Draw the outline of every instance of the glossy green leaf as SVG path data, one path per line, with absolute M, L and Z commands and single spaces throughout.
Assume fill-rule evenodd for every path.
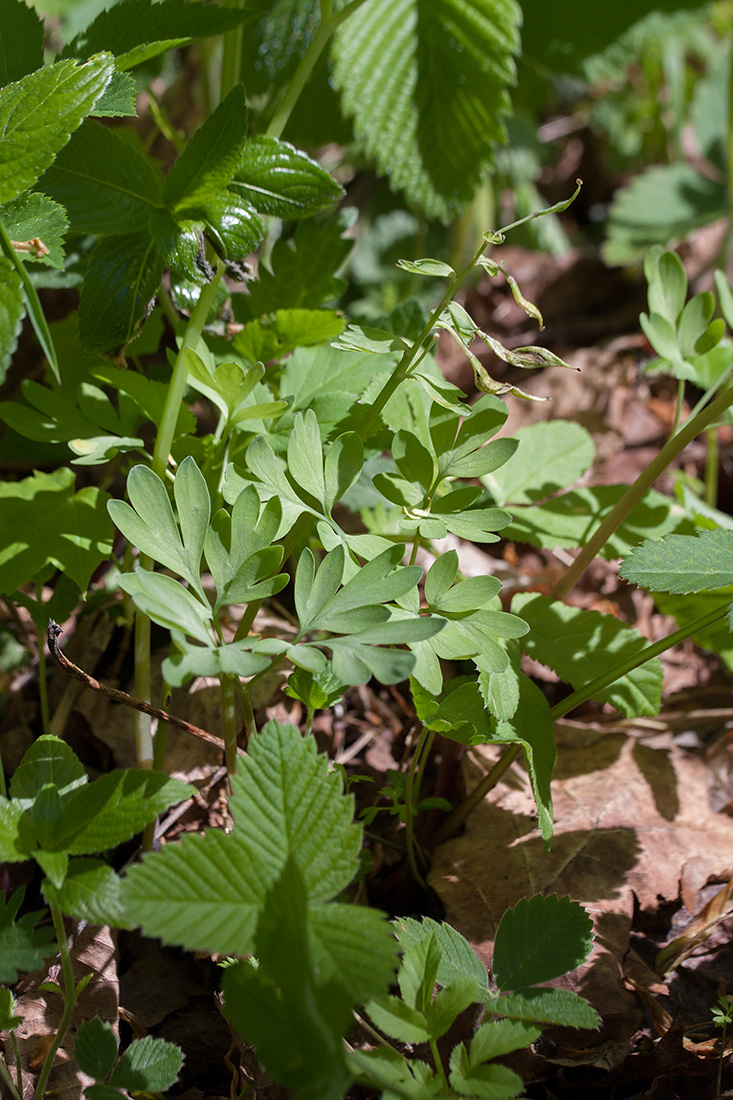
M 79 334 L 82 346 L 86 353 L 118 351 L 137 335 L 145 319 L 148 309 L 158 290 L 163 267 L 162 259 L 147 232 L 134 232 L 100 240 L 92 252 L 84 286 L 79 313 Z
M 568 898 L 555 895 L 544 896 L 537 894 L 530 899 L 523 899 L 504 913 L 496 934 L 492 969 L 494 979 L 500 991 L 508 989 L 522 990 L 565 974 L 581 965 L 589 955 L 593 942 L 592 921 L 582 906 Z
M 63 267 L 64 256 L 63 247 L 63 240 L 68 228 L 68 222 L 63 208 L 46 196 L 35 192 L 25 192 L 0 208 L 0 219 L 8 235 L 13 241 L 28 244 L 30 248 L 21 253 L 26 261 L 59 268 Z M 35 238 L 39 238 L 46 251 L 42 253 L 32 245 Z
M 192 138 L 166 178 L 164 188 L 164 197 L 167 205 L 177 211 L 197 211 L 219 195 L 220 191 L 229 183 L 237 169 L 247 130 L 247 114 L 243 86 L 238 83 L 206 120 Z
M 0 90 L 0 202 L 7 202 L 32 186 L 67 142 L 71 134 L 89 113 L 111 79 L 114 69 L 114 59 L 108 55 L 101 55 L 83 63 L 67 60 L 33 72 Z
M 627 580 L 655 591 L 675 593 L 696 593 L 725 587 L 733 583 L 733 532 L 722 529 L 701 531 L 697 536 L 669 535 L 661 539 L 649 539 L 631 551 L 622 564 L 620 574 Z
M 300 218 L 313 214 L 339 200 L 344 194 L 343 190 L 318 163 L 288 143 L 265 135 L 255 135 L 244 143 L 240 164 L 229 188 L 262 213 L 286 219 Z
M 132 228 L 145 224 L 149 214 L 161 201 L 162 185 L 160 170 L 155 162 L 110 128 L 92 120 L 88 120 L 79 127 L 39 183 L 39 187 L 66 208 L 74 232 L 101 234 L 128 234 Z
M 428 6 L 412 0 L 372 0 L 355 11 L 338 32 L 334 44 L 334 74 L 347 114 L 353 117 L 355 132 L 393 187 L 401 189 L 430 216 L 447 218 L 472 196 L 490 159 L 491 143 L 504 139 L 503 118 L 509 110 L 508 88 L 514 83 L 514 57 L 518 50 L 519 7 L 509 0 L 436 0 Z
M 612 615 L 604 615 L 594 611 L 567 606 L 560 602 L 532 593 L 520 593 L 512 600 L 512 609 L 529 624 L 529 632 L 521 645 L 525 652 L 550 668 L 577 690 L 623 661 L 641 652 L 648 644 L 647 639 Z M 660 707 L 663 672 L 661 661 L 656 658 L 644 663 L 594 696 L 598 702 L 611 704 L 627 717 L 657 715 Z

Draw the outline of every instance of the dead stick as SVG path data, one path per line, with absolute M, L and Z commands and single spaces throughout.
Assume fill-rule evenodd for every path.
M 88 687 L 114 701 L 135 709 L 176 727 L 222 749 L 225 747 L 224 740 L 169 713 L 123 691 L 103 685 L 68 659 L 59 647 L 59 639 L 62 629 L 54 620 L 50 620 L 48 627 L 48 644 L 50 653 L 67 673 Z

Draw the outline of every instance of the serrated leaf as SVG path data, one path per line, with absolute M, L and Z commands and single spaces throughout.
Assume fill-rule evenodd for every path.
M 233 194 L 229 189 L 225 189 L 209 200 L 201 210 L 206 234 L 217 252 L 225 259 L 235 262 L 242 260 L 256 249 L 264 234 L 264 223 L 248 202 Z
M 190 211 L 195 212 L 217 197 L 230 181 L 237 170 L 247 130 L 247 113 L 243 86 L 238 83 L 192 137 L 183 153 L 170 170 L 164 185 L 164 197 L 167 205 L 177 211 Z
M 63 267 L 63 240 L 68 228 L 67 218 L 63 209 L 49 198 L 36 192 L 26 192 L 0 207 L 0 219 L 9 237 L 15 242 L 28 245 L 28 250 L 22 253 L 26 261 L 30 261 L 53 267 Z M 37 238 L 46 251 L 41 252 L 36 243 Z
M 10 534 L 0 552 L 0 592 L 11 592 L 25 584 L 51 563 L 72 579 L 81 591 L 85 592 L 92 572 L 111 552 L 113 531 L 106 513 L 106 494 L 91 486 L 74 493 L 74 475 L 68 468 L 61 468 L 49 474 L 39 472 L 20 481 L 0 483 L 0 528 Z
M 159 54 L 169 47 L 175 48 L 195 39 L 221 34 L 238 26 L 252 18 L 250 11 L 207 5 L 189 0 L 163 0 L 159 3 L 149 0 L 125 0 L 125 2 L 103 11 L 64 48 L 64 56 L 85 57 L 102 50 L 108 50 L 116 55 L 118 68 L 129 68 Z
M 491 144 L 504 138 L 503 117 L 509 110 L 508 88 L 514 83 L 514 57 L 518 49 L 519 8 L 509 0 L 436 0 L 428 6 L 409 0 L 371 0 L 353 13 L 334 39 L 334 75 L 347 114 L 353 117 L 355 132 L 393 187 L 402 189 L 430 216 L 447 218 L 472 196 L 489 161 Z
M 595 455 L 595 447 L 590 433 L 580 425 L 570 421 L 549 421 L 518 429 L 513 435 L 519 444 L 517 452 L 499 469 L 481 477 L 482 482 L 500 506 L 542 499 L 558 489 L 566 489 L 581 477 L 591 465 Z
M 511 606 L 529 625 L 529 632 L 522 644 L 524 651 L 535 659 L 548 666 L 576 689 L 580 689 L 593 679 L 643 650 L 648 644 L 647 640 L 635 630 L 614 617 L 589 610 L 571 607 L 535 594 L 523 593 L 515 596 Z M 627 717 L 658 714 L 660 705 L 663 671 L 659 658 L 643 664 L 598 693 L 595 697 L 598 702 L 611 704 Z
M 364 1007 L 374 1024 L 389 1036 L 402 1042 L 413 1043 L 427 1042 L 430 1037 L 425 1018 L 422 1012 L 406 1003 L 399 997 L 392 995 L 376 1001 L 371 1001 Z
M 164 262 L 148 232 L 134 232 L 100 240 L 91 254 L 79 311 L 79 334 L 82 347 L 87 354 L 115 352 L 122 348 L 137 335 L 150 305 L 158 290 Z
M 91 110 L 109 82 L 114 71 L 114 59 L 109 55 L 100 55 L 84 63 L 67 60 L 35 71 L 0 90 L 0 202 L 7 202 L 34 185 L 68 140 L 71 134 Z
M 44 58 L 44 24 L 35 10 L 20 0 L 0 0 L 0 87 L 17 80 L 43 66 Z
M 426 1015 L 429 1031 L 434 1038 L 438 1038 L 445 1034 L 455 1021 L 458 1015 L 480 999 L 480 990 L 474 979 L 468 975 L 456 979 L 436 994 L 431 1005 L 427 1007 Z
M 468 1096 L 475 1100 L 509 1100 L 520 1095 L 524 1090 L 523 1082 L 516 1072 L 503 1065 L 480 1065 L 473 1067 L 461 1066 L 459 1060 L 460 1052 L 464 1050 L 463 1046 L 459 1045 L 451 1052 L 449 1081 L 452 1087 L 462 1096 Z
M 10 797 L 24 809 L 29 807 L 46 784 L 52 784 L 62 796 L 88 783 L 88 778 L 80 761 L 69 745 L 59 738 L 49 735 L 42 735 L 27 750 L 17 768 L 10 785 Z
M 44 893 L 48 900 L 53 900 L 63 911 L 79 920 L 85 920 L 97 926 L 109 925 L 118 928 L 129 928 L 134 927 L 125 919 L 120 899 L 120 878 L 108 864 L 96 859 L 79 858 L 70 861 L 62 885 L 57 889 L 47 882 L 43 886 Z
M 233 793 L 229 806 L 236 822 L 230 836 L 213 829 L 204 836 L 188 836 L 178 845 L 168 845 L 162 852 L 149 854 L 128 872 L 122 891 L 127 917 L 141 924 L 147 933 L 195 949 L 241 955 L 253 952 L 255 928 L 267 893 L 280 874 L 288 858 L 292 858 L 303 876 L 309 904 L 326 901 L 346 887 L 356 871 L 362 830 L 352 823 L 353 799 L 343 796 L 340 776 L 328 770 L 326 757 L 317 755 L 313 739 L 303 739 L 296 728 L 270 722 L 250 740 L 249 753 L 232 779 Z
M 0 256 L 0 382 L 4 381 L 15 349 L 25 313 L 25 303 L 21 279 L 13 264 L 4 256 Z
M 733 583 L 733 532 L 723 529 L 701 531 L 697 536 L 669 535 L 661 539 L 649 539 L 631 551 L 620 567 L 620 575 L 631 582 L 656 591 L 680 594 L 703 592 L 728 586 Z
M 166 1090 L 175 1083 L 183 1063 L 183 1055 L 181 1049 L 174 1043 L 150 1035 L 134 1040 L 121 1057 L 110 1078 L 110 1084 L 127 1090 L 151 1093 Z
M 263 135 L 255 135 L 244 143 L 240 164 L 228 188 L 248 201 L 254 208 L 264 214 L 286 219 L 301 218 L 315 213 L 341 198 L 345 192 L 319 164 L 287 142 Z
M 56 952 L 51 942 L 54 937 L 52 926 L 36 927 L 40 919 L 45 916 L 44 912 L 27 913 L 18 919 L 16 918 L 24 896 L 24 888 L 19 888 L 7 900 L 4 892 L 0 893 L 0 982 L 11 984 L 17 982 L 20 973 L 33 972 L 41 967 L 45 959 L 50 957 Z M 0 1022 L 0 1028 L 5 1026 Z
M 544 896 L 537 894 L 530 899 L 523 899 L 504 913 L 498 928 L 494 945 L 493 976 L 499 990 L 522 990 L 565 974 L 581 965 L 589 955 L 593 942 L 592 921 L 582 906 L 568 898 L 555 895 Z
M 470 978 L 481 989 L 488 991 L 488 980 L 486 970 L 465 938 L 455 929 L 447 923 L 438 923 L 430 918 L 424 917 L 419 922 L 413 918 L 397 918 L 394 923 L 400 946 L 406 951 L 422 939 L 432 934 L 440 948 L 441 956 L 436 975 L 436 981 L 444 987 L 459 978 Z
M 65 208 L 75 232 L 101 234 L 127 234 L 132 226 L 145 224 L 149 214 L 161 203 L 162 181 L 158 165 L 110 128 L 88 119 L 78 129 L 37 185 Z
M 74 1057 L 81 1071 L 94 1079 L 104 1080 L 111 1070 L 117 1057 L 118 1042 L 112 1026 L 98 1017 L 82 1022 L 78 1028 L 75 1041 Z
M 479 1064 L 527 1047 L 539 1037 L 542 1030 L 520 1021 L 503 1020 L 485 1022 L 474 1034 L 469 1051 L 469 1063 L 473 1068 Z
M 532 1022 L 579 1028 L 598 1028 L 600 1021 L 598 1014 L 586 1000 L 568 989 L 532 988 L 513 995 L 488 998 L 486 1002 L 487 1012 L 500 1016 Z
M 94 106 L 92 113 L 94 117 L 136 117 L 137 86 L 133 77 L 117 69 L 108 85 Z
M 22 1022 L 23 1017 L 15 1015 L 15 1011 L 17 1007 L 17 1003 L 13 995 L 10 990 L 4 987 L 0 987 L 0 1030 L 11 1032 Z

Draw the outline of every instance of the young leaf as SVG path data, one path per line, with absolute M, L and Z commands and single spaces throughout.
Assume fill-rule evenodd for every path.
M 229 188 L 261 213 L 287 219 L 300 218 L 310 215 L 339 200 L 344 194 L 343 190 L 319 164 L 287 142 L 263 135 L 256 135 L 245 141 L 239 166 Z
M 167 205 L 177 211 L 196 211 L 218 196 L 219 192 L 229 183 L 238 167 L 247 130 L 247 114 L 243 86 L 238 83 L 197 131 L 167 176 L 164 187 L 164 197 Z
M 642 651 L 649 644 L 643 636 L 611 615 L 570 607 L 537 594 L 526 593 L 515 596 L 511 608 L 529 624 L 529 632 L 521 646 L 530 656 L 553 669 L 560 677 L 578 689 L 624 660 Z M 627 717 L 658 714 L 660 705 L 663 671 L 659 659 L 646 662 L 595 695 L 597 701 L 611 703 Z
M 441 956 L 436 975 L 436 981 L 446 987 L 459 978 L 470 978 L 481 991 L 488 992 L 488 980 L 486 970 L 465 938 L 455 929 L 446 923 L 439 924 L 430 918 L 423 917 L 421 923 L 413 918 L 400 918 L 393 921 L 400 945 L 405 952 L 417 943 L 432 934 L 440 949 Z
M 446 0 L 426 6 L 411 0 L 377 0 L 358 9 L 338 32 L 334 44 L 334 73 L 347 114 L 353 116 L 355 132 L 394 188 L 402 188 L 429 216 L 447 218 L 473 195 L 490 156 L 491 143 L 503 140 L 503 117 L 509 109 L 508 87 L 514 82 L 514 56 L 518 49 L 519 8 L 509 0 Z
M 725 587 L 733 583 L 733 532 L 722 529 L 700 531 L 697 536 L 669 535 L 661 539 L 649 539 L 631 551 L 620 567 L 620 575 L 631 582 L 655 591 L 675 593 L 696 593 Z
M 98 1080 L 104 1080 L 111 1071 L 117 1057 L 118 1047 L 117 1038 L 111 1025 L 97 1017 L 80 1024 L 76 1036 L 74 1052 L 75 1059 L 82 1072 Z
M 28 973 L 40 968 L 44 960 L 55 954 L 54 947 L 50 944 L 54 937 L 52 926 L 36 927 L 44 912 L 29 912 L 16 920 L 25 892 L 24 888 L 19 888 L 6 900 L 4 892 L 0 894 L 0 982 L 11 984 L 17 982 L 19 973 Z M 0 1029 L 4 1026 L 0 1021 Z
M 86 858 L 70 859 L 62 885 L 58 889 L 46 879 L 42 885 L 45 897 L 59 906 L 63 911 L 79 920 L 85 920 L 97 926 L 109 925 L 116 928 L 133 928 L 132 924 L 125 919 L 120 899 L 120 879 L 111 866 L 101 860 Z
M 21 0 L 0 0 L 0 87 L 17 80 L 43 66 L 44 60 L 44 24 L 38 14 Z
M 250 740 L 249 754 L 232 780 L 233 794 L 229 804 L 236 824 L 230 836 L 213 829 L 204 836 L 186 836 L 181 843 L 144 857 L 142 863 L 131 868 L 122 886 L 126 916 L 142 925 L 146 933 L 193 949 L 245 955 L 254 951 L 254 934 L 268 892 L 290 856 L 303 876 L 309 904 L 324 903 L 347 886 L 357 869 L 362 830 L 352 823 L 353 800 L 343 796 L 340 776 L 328 770 L 326 758 L 317 754 L 314 740 L 302 738 L 297 728 L 270 722 Z
M 182 463 L 174 484 L 174 489 L 181 527 L 180 533 L 167 492 L 160 478 L 148 467 L 140 465 L 133 467 L 128 478 L 128 494 L 132 505 L 116 500 L 110 501 L 108 509 L 114 523 L 130 542 L 156 561 L 175 572 L 190 584 L 202 601 L 206 602 L 200 579 L 201 557 L 210 514 L 210 500 L 205 481 L 193 458 L 189 456 Z
M 183 1055 L 180 1048 L 174 1043 L 150 1036 L 134 1040 L 121 1057 L 110 1078 L 110 1084 L 129 1091 L 152 1093 L 161 1092 L 171 1087 L 177 1079 L 183 1063 Z
M 132 226 L 144 225 L 150 212 L 161 202 L 162 186 L 160 171 L 156 162 L 142 153 L 113 130 L 95 121 L 87 120 L 78 129 L 39 182 L 39 188 L 64 206 L 75 232 L 101 234 L 127 234 Z
M 566 897 L 536 895 L 530 899 L 523 899 L 504 913 L 496 935 L 493 960 L 493 975 L 499 990 L 522 990 L 565 974 L 581 965 L 590 953 L 593 941 L 592 921 L 582 906 Z
M 255 969 L 247 961 L 227 970 L 224 982 L 225 1012 L 238 1031 L 254 1044 L 269 1073 L 286 1084 L 307 1090 L 313 1096 L 341 1096 L 348 1085 L 349 1075 L 346 1069 L 342 1039 L 349 1026 L 351 1001 L 347 973 L 340 974 L 336 983 L 323 979 L 316 969 L 309 940 L 308 898 L 303 879 L 295 863 L 289 857 L 280 876 L 268 891 L 257 928 L 255 947 L 259 966 Z M 290 1036 L 285 1047 L 282 1040 L 284 1034 Z
M 7 202 L 32 186 L 67 142 L 71 134 L 89 113 L 109 82 L 114 71 L 114 60 L 109 54 L 102 54 L 84 63 L 66 60 L 36 71 L 0 89 L 0 202 Z

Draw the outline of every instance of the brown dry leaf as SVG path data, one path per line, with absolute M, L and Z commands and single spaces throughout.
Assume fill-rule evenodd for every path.
M 47 1093 L 60 1100 L 78 1100 L 86 1086 L 94 1081 L 79 1070 L 73 1057 L 76 1030 L 80 1024 L 97 1016 L 109 1023 L 117 1032 L 118 1020 L 118 985 L 115 941 L 109 927 L 99 928 L 86 925 L 78 934 L 71 949 L 74 977 L 77 982 L 92 970 L 93 977 L 80 996 L 68 1031 L 56 1056 L 47 1087 Z M 63 983 L 59 965 L 57 961 L 49 969 L 24 977 L 18 993 L 16 1014 L 24 1019 L 15 1031 L 20 1053 L 24 1087 L 24 1098 L 32 1096 L 35 1085 L 35 1077 L 40 1071 L 46 1051 L 57 1031 L 64 1010 L 61 995 L 39 991 L 38 987 L 47 979 Z M 3 1051 L 6 1062 L 11 1068 L 12 1078 L 16 1079 L 15 1059 L 11 1042 L 6 1039 Z M 72 929 L 69 921 L 67 931 Z
M 680 750 L 668 732 L 642 742 L 626 732 L 559 731 L 559 757 L 553 789 L 556 826 L 552 848 L 548 855 L 536 830 L 533 802 L 525 772 L 516 768 L 468 820 L 465 835 L 442 846 L 435 854 L 430 881 L 445 905 L 447 920 L 466 936 L 487 963 L 495 932 L 503 912 L 520 898 L 537 892 L 566 894 L 586 905 L 595 923 L 597 943 L 588 964 L 565 982 L 591 1000 L 604 1019 L 603 1040 L 629 1038 L 642 1018 L 637 998 L 624 986 L 624 974 L 650 989 L 658 980 L 628 947 L 635 898 L 642 909 L 655 911 L 660 902 L 677 900 L 687 864 L 694 861 L 697 880 L 715 878 L 728 868 L 733 847 L 733 820 L 708 808 L 705 762 Z M 467 763 L 469 790 L 482 774 L 476 764 Z M 498 750 L 486 745 L 475 752 L 489 764 Z

